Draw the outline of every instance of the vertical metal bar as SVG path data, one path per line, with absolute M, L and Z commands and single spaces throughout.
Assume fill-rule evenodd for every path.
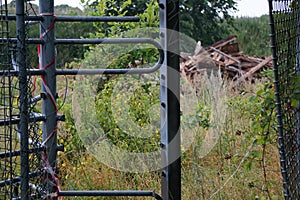
M 13 147 L 13 138 L 14 128 L 12 123 L 13 113 L 13 84 L 10 78 L 9 78 L 8 83 L 9 91 L 8 90 L 9 102 L 9 135 L 8 139 L 9 147 L 8 153 L 10 153 L 14 150 Z M 7 18 L 3 21 L 5 21 L 5 27 L 4 25 L 3 27 L 4 23 L 1 23 L 2 27 L 2 31 L 5 31 L 1 33 L 2 38 L 4 35 L 7 39 L 4 44 L 7 45 L 6 48 L 6 60 L 9 64 L 10 59 L 9 55 L 10 51 L 10 45 L 8 40 L 9 36 L 9 23 Z M 9 173 L 9 178 L 12 179 L 14 174 L 13 171 L 14 173 L 13 157 L 9 155 L 9 165 L 8 169 L 9 169 L 8 175 Z M 9 188 L 9 193 L 8 197 L 11 198 L 14 194 L 15 191 L 12 183 L 10 183 Z M 5 16 L 8 16 L 8 7 L 7 0 L 6 0 L 4 5 L 5 9 Z M 5 134 L 4 132 L 5 142 L 5 147 L 7 141 L 6 137 L 7 132 L 6 128 L 4 128 Z M 6 167 L 7 161 L 3 161 L 5 162 L 5 170 L 7 170 Z M 3 14 L 3 10 L 1 5 L 1 14 Z M 10 77 L 11 74 L 9 72 L 9 77 Z M 7 198 L 5 194 L 4 198 Z M 4 111 L 3 115 L 6 112 Z M 4 102 L 4 106 L 6 106 L 5 104 Z M 6 150 L 5 148 L 5 151 L 7 154 Z M 20 150 L 20 154 L 21 156 L 21 152 Z
M 45 116 L 47 121 L 43 122 L 42 131 L 43 132 L 42 139 L 46 146 L 46 154 L 47 162 L 51 165 L 45 167 L 50 167 L 55 170 L 57 165 L 57 142 L 56 129 L 57 125 L 56 116 L 56 107 L 55 103 L 56 99 L 56 77 L 55 70 L 56 72 L 55 59 L 55 43 L 54 45 L 55 38 L 54 19 L 54 0 L 39 0 L 39 10 L 40 14 L 44 19 L 41 23 L 40 28 L 40 32 L 41 38 L 45 43 L 40 45 L 39 62 L 40 68 L 44 69 L 46 75 L 42 75 L 42 92 L 45 94 L 42 103 L 42 111 Z M 46 188 L 48 192 L 54 192 L 53 181 L 48 179 L 45 184 Z M 51 177 L 50 173 L 48 177 Z M 44 164 L 47 165 L 47 163 Z
M 160 31 L 161 43 L 165 51 L 165 57 L 163 65 L 161 69 L 161 84 L 160 88 L 161 104 L 161 136 L 162 158 L 163 171 L 162 172 L 162 195 L 164 200 L 177 200 L 181 199 L 181 174 L 180 129 L 180 113 L 179 90 L 180 90 L 179 83 L 179 31 L 179 0 L 159 0 L 160 14 Z
M 24 0 L 16 0 L 16 27 L 18 40 L 17 41 L 17 63 L 19 67 L 19 77 L 18 75 L 19 80 L 20 92 L 19 96 L 20 100 L 20 118 L 19 131 L 21 135 L 21 199 L 25 200 L 29 199 L 29 170 L 28 140 L 29 136 L 28 131 L 28 121 L 29 123 L 28 114 L 28 89 L 27 74 L 25 58 L 25 21 L 24 4 Z
M 297 7 L 296 14 L 297 18 L 296 37 L 296 71 L 298 78 L 300 74 L 300 3 L 298 2 L 296 2 L 296 9 Z M 297 120 L 296 121 L 297 139 L 296 143 L 298 151 L 297 152 L 297 165 L 298 169 L 297 170 L 299 174 L 300 172 L 300 150 L 299 152 L 300 146 L 300 105 L 300 100 L 298 103 L 298 107 L 296 112 L 296 116 Z M 300 196 L 300 183 L 299 176 L 298 174 L 297 186 L 298 192 L 297 190 L 298 199 Z M 299 82 L 298 84 L 300 84 Z M 298 87 L 297 85 L 296 87 Z
M 283 180 L 283 189 L 284 199 L 287 200 L 290 198 L 290 194 L 288 190 L 288 184 L 287 180 L 288 178 L 287 171 L 285 149 L 284 140 L 283 133 L 284 135 L 283 124 L 283 120 L 281 103 L 280 90 L 279 78 L 278 71 L 278 61 L 276 45 L 276 34 L 274 21 L 273 14 L 273 0 L 269 0 L 269 13 L 270 27 L 271 47 L 273 59 L 274 82 L 275 90 L 275 94 L 277 114 L 278 126 L 277 125 L 278 131 L 278 139 L 279 147 L 280 161 L 281 169 Z

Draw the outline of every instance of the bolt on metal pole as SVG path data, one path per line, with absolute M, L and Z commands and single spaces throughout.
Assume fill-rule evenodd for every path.
M 180 90 L 179 82 L 180 84 L 179 63 L 179 0 L 159 0 L 160 14 L 160 30 L 161 44 L 165 51 L 165 58 L 161 70 L 160 94 L 161 100 L 161 137 L 162 159 L 163 170 L 162 173 L 162 196 L 164 200 L 181 200 L 181 161 L 180 138 L 180 98 L 179 94 Z
M 28 89 L 27 72 L 25 59 L 25 36 L 26 38 L 25 31 L 25 22 L 24 1 L 22 0 L 16 0 L 16 27 L 18 39 L 17 40 L 17 64 L 19 68 L 19 73 L 18 77 L 19 79 L 19 83 L 20 91 L 19 89 L 20 109 L 20 121 L 18 130 L 21 136 L 21 195 L 21 199 L 25 200 L 29 199 L 29 167 L 28 140 L 29 136 L 28 131 L 28 121 L 29 123 L 28 115 L 29 117 L 28 110 Z
M 42 129 L 43 134 L 42 135 L 43 143 L 45 143 L 46 149 L 46 163 L 44 163 L 45 167 L 50 167 L 55 171 L 57 164 L 57 137 L 56 133 L 57 125 L 56 114 L 57 116 L 56 103 L 56 80 L 55 49 L 55 30 L 54 25 L 55 21 L 54 10 L 54 0 L 39 0 L 39 12 L 43 19 L 40 25 L 40 39 L 43 40 L 43 44 L 40 44 L 39 53 L 39 65 L 40 69 L 43 69 L 45 73 L 42 77 L 42 93 L 45 93 L 42 103 L 42 113 L 46 116 L 46 120 L 43 124 Z M 53 180 L 48 179 L 45 183 L 46 190 L 49 192 L 55 192 L 53 188 Z M 49 179 L 54 179 L 53 174 L 48 174 L 47 177 L 52 177 Z M 46 166 L 48 162 L 50 166 Z

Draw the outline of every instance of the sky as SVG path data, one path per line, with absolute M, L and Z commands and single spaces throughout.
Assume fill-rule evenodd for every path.
M 256 16 L 256 17 L 260 16 L 264 14 L 268 14 L 268 0 L 236 0 L 238 4 L 239 5 L 237 7 L 239 11 L 235 13 L 233 13 L 233 15 L 239 17 L 244 16 L 252 17 Z M 54 0 L 55 5 L 66 4 L 67 4 L 73 7 L 77 7 L 82 8 L 80 1 L 81 0 Z M 39 0 L 33 0 L 32 2 L 36 4 L 38 4 Z
M 239 11 L 238 12 L 233 15 L 235 16 L 255 16 L 257 17 L 262 15 L 264 14 L 268 14 L 268 0 L 237 0 L 238 5 L 237 7 Z

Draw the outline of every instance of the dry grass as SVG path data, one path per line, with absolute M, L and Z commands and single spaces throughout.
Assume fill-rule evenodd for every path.
M 186 134 L 194 141 L 184 151 L 182 158 L 182 199 L 186 200 L 209 199 L 282 199 L 282 185 L 277 144 L 270 144 L 266 146 L 265 167 L 266 165 L 266 176 L 264 176 L 263 166 L 261 154 L 262 150 L 261 145 L 256 145 L 251 137 L 253 134 L 252 123 L 248 109 L 252 107 L 247 104 L 247 95 L 242 95 L 238 92 L 231 91 L 226 83 L 218 76 L 212 75 L 210 76 L 205 76 L 199 80 L 197 88 L 199 98 L 195 101 L 197 105 L 209 105 L 210 111 L 209 119 L 210 123 L 209 128 L 204 128 L 200 126 L 196 126 L 191 129 L 185 129 L 192 131 Z M 156 190 L 159 194 L 160 190 L 160 172 L 155 172 L 142 174 L 134 173 L 126 173 L 111 169 L 99 162 L 91 155 L 87 152 L 64 152 L 59 155 L 59 160 L 62 189 L 67 190 Z M 98 197 L 92 199 L 148 199 L 146 198 L 129 197 L 117 198 L 102 198 Z M 62 128 L 60 135 L 69 134 L 66 128 Z M 255 86 L 249 86 L 247 90 L 255 90 Z M 184 102 L 185 95 L 183 93 L 181 102 Z M 90 198 L 77 198 L 75 199 L 88 199 Z M 191 108 L 187 113 L 192 113 Z M 187 101 L 188 105 L 192 101 Z M 68 155 L 77 155 L 71 157 Z

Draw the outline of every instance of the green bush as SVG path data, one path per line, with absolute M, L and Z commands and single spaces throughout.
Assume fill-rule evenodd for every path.
M 120 89 L 120 93 L 114 94 L 114 87 L 118 87 L 118 79 L 111 79 L 98 94 L 96 98 L 96 110 L 98 119 L 108 139 L 115 145 L 133 152 L 146 152 L 158 150 L 160 138 L 159 132 L 160 128 L 159 126 L 151 126 L 150 108 L 159 102 L 159 88 L 157 84 L 145 83 L 130 91 L 129 87 L 135 87 L 126 83 L 125 80 L 121 80 L 122 84 L 126 84 L 128 88 L 128 94 Z M 143 138 L 132 136 L 133 134 L 138 136 L 146 133 L 140 133 L 137 131 L 146 131 L 144 127 L 150 126 L 153 127 L 148 130 L 147 131 L 149 135 Z M 133 127 L 126 126 L 125 128 L 119 127 L 118 123 L 127 123 L 131 122 Z M 116 115 L 122 115 L 122 118 L 126 121 L 122 122 L 117 121 Z M 127 110 L 123 110 L 125 104 L 127 104 L 129 109 Z M 115 115 L 112 114 L 116 111 Z M 159 117 L 158 115 L 153 117 Z M 155 120 L 159 119 L 151 119 Z

